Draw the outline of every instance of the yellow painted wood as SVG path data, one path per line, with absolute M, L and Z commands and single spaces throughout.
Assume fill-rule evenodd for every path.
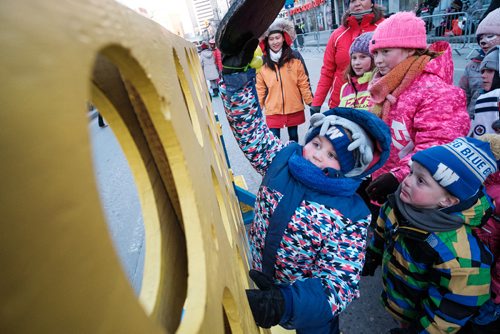
M 248 249 L 241 216 L 219 136 L 221 127 L 214 119 L 198 57 L 192 44 L 170 33 L 157 24 L 111 0 L 22 0 L 0 2 L 0 75 L 3 84 L 0 92 L 1 194 L 2 230 L 0 234 L 0 265 L 2 272 L 0 283 L 0 333 L 257 333 L 243 290 L 248 287 Z M 125 154 L 135 179 L 145 224 L 146 242 L 145 268 L 140 297 L 136 297 L 120 265 L 109 235 L 96 187 L 85 107 L 88 100 L 93 102 L 111 126 Z

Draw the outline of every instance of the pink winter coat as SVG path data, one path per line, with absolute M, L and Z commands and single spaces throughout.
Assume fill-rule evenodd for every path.
M 374 179 L 384 173 L 391 172 L 400 182 L 409 174 L 410 168 L 408 164 L 414 153 L 432 146 L 448 143 L 461 136 L 466 136 L 470 127 L 470 122 L 466 107 L 466 98 L 463 90 L 453 85 L 453 76 L 454 66 L 452 60 L 452 51 L 450 45 L 446 42 L 436 42 L 429 49 L 444 53 L 428 62 L 424 70 L 405 91 L 404 90 L 392 105 L 384 120 L 390 127 L 392 140 L 390 156 L 386 164 L 372 175 Z

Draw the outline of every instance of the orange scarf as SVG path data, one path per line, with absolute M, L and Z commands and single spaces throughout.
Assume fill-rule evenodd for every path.
M 377 81 L 378 72 L 374 77 L 375 80 L 371 82 L 369 89 L 373 105 L 370 107 L 370 111 L 379 117 L 384 120 L 388 113 L 391 107 L 396 101 L 398 96 L 413 82 L 415 78 L 419 76 L 432 57 L 425 55 L 423 56 L 411 56 L 400 63 L 387 74 L 381 77 Z

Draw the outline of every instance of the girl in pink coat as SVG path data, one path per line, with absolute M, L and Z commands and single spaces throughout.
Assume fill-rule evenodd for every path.
M 446 42 L 437 42 L 428 47 L 426 41 L 426 31 L 424 21 L 411 12 L 400 12 L 383 21 L 374 32 L 370 45 L 370 51 L 374 57 L 376 69 L 369 88 L 371 97 L 369 109 L 383 119 L 390 128 L 392 140 L 390 156 L 384 166 L 372 175 L 372 182 L 368 185 L 366 192 L 372 201 L 381 204 L 385 202 L 387 195 L 394 192 L 400 183 L 410 172 L 409 162 L 414 153 L 435 145 L 446 144 L 461 136 L 466 136 L 470 127 L 470 122 L 466 107 L 465 93 L 459 88 L 452 85 L 454 69 L 450 45 Z

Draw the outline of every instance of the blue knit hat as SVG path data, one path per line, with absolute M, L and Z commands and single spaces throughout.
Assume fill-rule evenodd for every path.
M 334 148 L 337 155 L 337 159 L 340 165 L 341 172 L 345 174 L 354 169 L 356 160 L 353 152 L 348 150 L 348 146 L 351 144 L 351 140 L 347 134 L 345 129 L 341 126 L 337 125 L 333 125 L 328 128 L 324 134 L 320 134 L 321 126 L 311 127 L 311 128 L 306 135 L 306 139 L 305 142 L 306 144 L 314 138 L 319 135 L 321 135 L 328 139 L 332 144 Z
M 435 180 L 452 195 L 456 197 L 462 202 L 477 194 L 482 184 L 488 176 L 497 170 L 497 162 L 489 143 L 473 138 L 465 137 L 461 137 L 448 144 L 429 148 L 418 152 L 413 155 L 412 160 L 417 162 L 427 169 Z

